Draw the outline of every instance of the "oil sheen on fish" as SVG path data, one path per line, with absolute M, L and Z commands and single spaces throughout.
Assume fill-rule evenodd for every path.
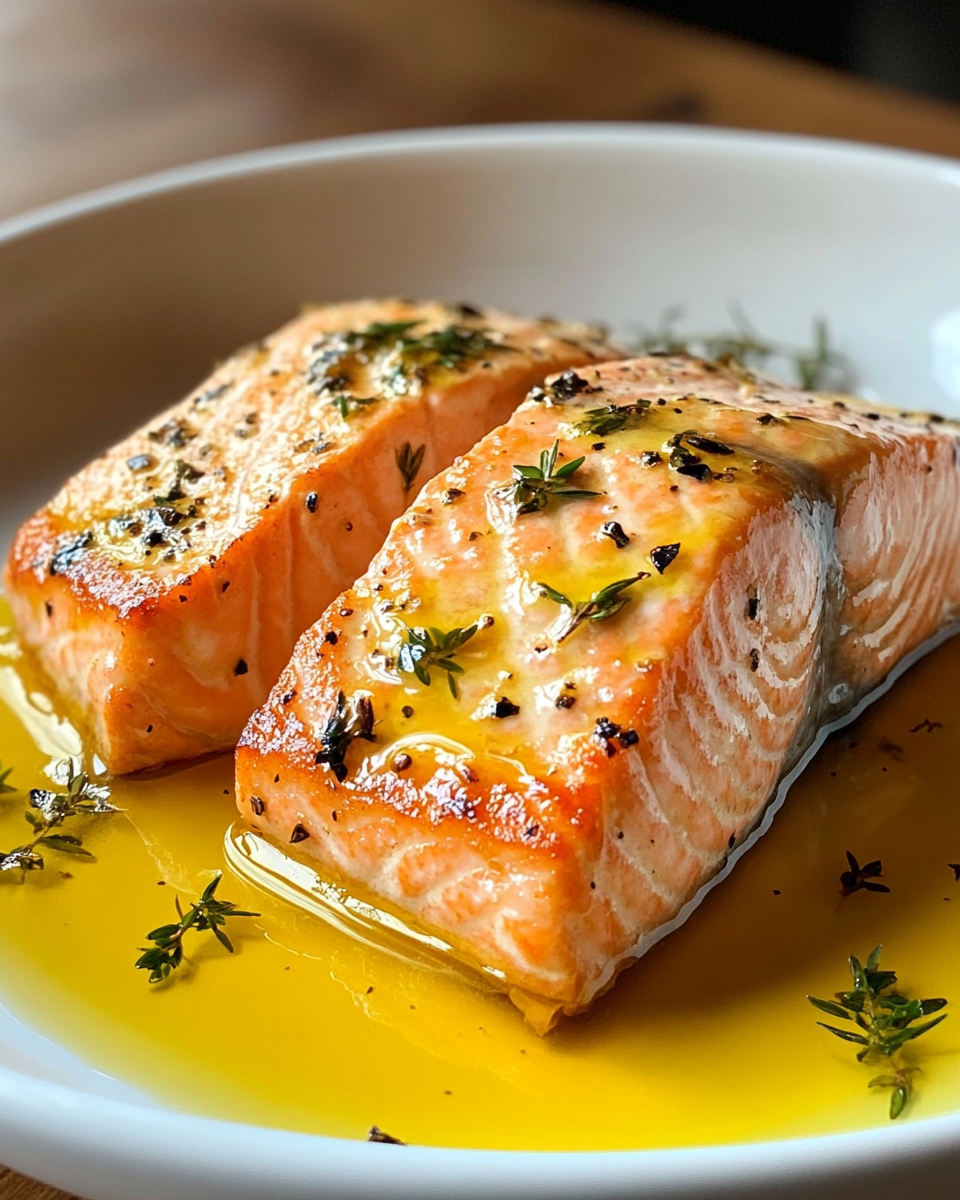
M 272 336 L 230 358 L 196 391 L 82 470 L 16 535 L 3 580 L 22 640 L 34 650 L 110 772 L 127 772 L 234 746 L 243 727 L 288 660 L 296 639 L 364 569 L 419 486 L 510 415 L 531 386 L 551 372 L 610 353 L 595 330 L 456 306 L 390 300 L 311 309 Z
M 587 1007 L 650 936 L 712 878 L 755 825 L 779 782 L 826 722 L 842 716 L 904 656 L 957 614 L 960 603 L 960 484 L 955 427 L 936 419 L 878 410 L 854 400 L 798 392 L 687 357 L 652 357 L 566 373 L 424 489 L 365 573 L 300 640 L 288 667 L 243 734 L 237 756 L 237 804 L 253 825 L 350 888 L 446 940 L 462 958 L 496 973 L 537 1028 Z

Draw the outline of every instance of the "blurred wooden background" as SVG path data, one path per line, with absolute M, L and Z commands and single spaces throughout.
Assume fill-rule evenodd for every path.
M 540 120 L 674 121 L 842 137 L 960 156 L 960 108 L 887 88 L 612 6 L 565 0 L 0 0 L 0 217 L 110 182 L 181 163 L 263 146 L 357 132 L 421 126 Z M 64 1200 L 63 1194 L 0 1168 L 2 1200 Z
M 110 181 L 183 162 L 273 144 L 367 130 L 483 122 L 586 119 L 683 121 L 846 137 L 960 155 L 960 111 L 944 103 L 893 91 L 824 69 L 611 6 L 560 0 L 0 0 L 0 217 Z

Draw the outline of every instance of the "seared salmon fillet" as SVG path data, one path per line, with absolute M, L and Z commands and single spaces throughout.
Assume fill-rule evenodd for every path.
M 23 525 L 15 540 L 2 578 L 23 642 L 34 649 L 111 773 L 128 772 L 233 746 L 251 712 L 263 702 L 301 634 L 364 569 L 420 485 L 510 416 L 531 386 L 555 371 L 611 353 L 596 330 L 462 307 L 386 299 L 311 309 L 267 339 L 234 355 L 194 392 L 79 472 L 48 505 Z
M 557 1012 L 580 1012 L 713 875 L 756 824 L 778 783 L 826 722 L 842 715 L 898 661 L 957 613 L 960 602 L 960 482 L 956 427 L 839 398 L 802 393 L 687 357 L 653 357 L 565 373 L 422 490 L 365 573 L 302 638 L 266 704 L 251 718 L 236 753 L 239 810 L 264 834 L 317 862 L 329 877 L 446 941 L 464 959 L 495 974 L 541 1030 Z

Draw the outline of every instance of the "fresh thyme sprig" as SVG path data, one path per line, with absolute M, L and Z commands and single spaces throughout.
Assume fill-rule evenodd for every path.
M 644 330 L 634 343 L 634 349 L 639 353 L 695 353 L 711 359 L 733 361 L 748 367 L 765 368 L 774 360 L 782 360 L 790 366 L 797 385 L 806 390 L 823 390 L 848 391 L 854 386 L 854 372 L 848 359 L 832 346 L 827 322 L 821 318 L 813 320 L 813 346 L 801 347 L 762 338 L 740 308 L 734 307 L 731 313 L 735 329 L 726 333 L 680 335 L 677 327 L 684 314 L 681 307 L 675 305 L 664 312 L 657 328 Z
M 836 993 L 834 1002 L 806 996 L 812 1005 L 831 1016 L 854 1022 L 859 1031 L 837 1028 L 821 1021 L 817 1024 L 838 1037 L 861 1047 L 857 1054 L 858 1062 L 880 1062 L 887 1066 L 887 1072 L 871 1079 L 868 1086 L 892 1089 L 889 1114 L 895 1120 L 903 1111 L 910 1094 L 909 1069 L 899 1062 L 899 1053 L 906 1042 L 921 1036 L 945 1019 L 947 1013 L 917 1026 L 914 1022 L 945 1007 L 948 1002 L 944 999 L 909 1000 L 893 988 L 897 981 L 895 972 L 878 970 L 882 947 L 877 945 L 863 966 L 855 956 L 848 959 L 854 986 L 850 991 Z
M 586 621 L 594 622 L 604 620 L 616 614 L 628 603 L 631 597 L 622 594 L 637 582 L 650 576 L 648 572 L 640 572 L 636 576 L 614 582 L 594 593 L 588 600 L 576 602 L 542 581 L 536 584 L 543 596 L 571 610 L 555 635 L 555 640 L 558 645 L 572 634 L 580 624 Z
M 551 448 L 540 453 L 540 467 L 513 464 L 513 480 L 509 483 L 496 488 L 496 492 L 514 506 L 517 515 L 538 512 L 546 508 L 551 498 L 568 500 L 592 498 L 603 494 L 592 490 L 569 488 L 565 486 L 585 461 L 584 455 L 556 469 L 559 444 L 558 438 Z
M 454 660 L 454 656 L 477 632 L 483 623 L 478 621 L 465 628 L 457 628 L 444 632 L 436 628 L 411 627 L 406 630 L 407 642 L 400 647 L 398 658 L 398 667 L 401 672 L 414 675 L 425 687 L 431 684 L 431 669 L 436 668 L 446 673 L 450 691 L 455 699 L 459 699 L 459 689 L 455 676 L 464 673 L 464 668 Z
M 180 921 L 156 928 L 145 936 L 155 944 L 149 948 L 139 948 L 143 951 L 135 964 L 135 968 L 150 970 L 149 983 L 162 982 L 183 962 L 183 938 L 190 928 L 198 932 L 211 931 L 228 952 L 233 953 L 233 946 L 223 929 L 227 919 L 235 917 L 258 917 L 259 913 L 238 909 L 234 903 L 215 899 L 215 894 L 223 875 L 219 873 L 205 888 L 198 902 L 191 904 L 185 915 L 176 896 L 175 905 Z
M 368 696 L 353 697 L 349 704 L 342 690 L 338 694 L 334 714 L 328 719 L 320 737 L 321 750 L 316 754 L 316 763 L 329 765 L 340 783 L 346 778 L 348 771 L 344 761 L 346 752 L 354 740 L 360 739 L 372 742 L 376 740 L 373 732 L 374 716 L 372 701 Z
M 12 772 L 13 768 L 4 768 L 1 760 L 0 763 L 0 796 L 10 794 L 15 794 L 18 789 L 8 783 L 7 781 Z
M 5 853 L 0 852 L 0 872 L 20 870 L 22 882 L 28 871 L 45 869 L 44 849 L 90 859 L 94 856 L 82 846 L 82 838 L 70 834 L 54 832 L 68 820 L 86 816 L 107 814 L 118 810 L 109 802 L 110 789 L 92 784 L 85 773 L 78 770 L 71 759 L 56 764 L 56 781 L 66 788 L 65 793 L 42 789 L 30 789 L 29 804 L 23 815 L 33 831 L 33 839 Z M 8 771 L 0 777 L 0 781 L 7 779 Z
M 421 468 L 425 452 L 425 444 L 414 450 L 409 442 L 405 442 L 395 453 L 395 461 L 402 478 L 405 493 L 409 492 Z

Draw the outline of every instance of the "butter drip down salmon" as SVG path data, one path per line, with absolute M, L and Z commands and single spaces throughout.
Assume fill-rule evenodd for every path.
M 531 386 L 555 371 L 611 353 L 597 330 L 458 306 L 388 300 L 311 309 L 267 339 L 232 356 L 197 390 L 79 472 L 50 503 L 19 529 L 2 579 L 22 640 L 34 651 L 110 772 L 125 773 L 234 746 L 248 716 L 266 697 L 301 634 L 364 569 L 419 486 L 510 415 Z
M 872 408 L 859 401 L 797 392 L 738 371 L 680 356 L 608 363 L 563 374 L 422 490 L 365 572 L 302 638 L 267 702 L 248 723 L 236 755 L 239 811 L 258 829 L 354 892 L 447 942 L 459 957 L 497 976 L 537 1029 L 584 1009 L 708 880 L 756 825 L 779 781 L 812 743 L 819 727 L 849 711 L 904 656 L 956 616 L 960 605 L 960 488 L 956 428 L 938 420 Z

